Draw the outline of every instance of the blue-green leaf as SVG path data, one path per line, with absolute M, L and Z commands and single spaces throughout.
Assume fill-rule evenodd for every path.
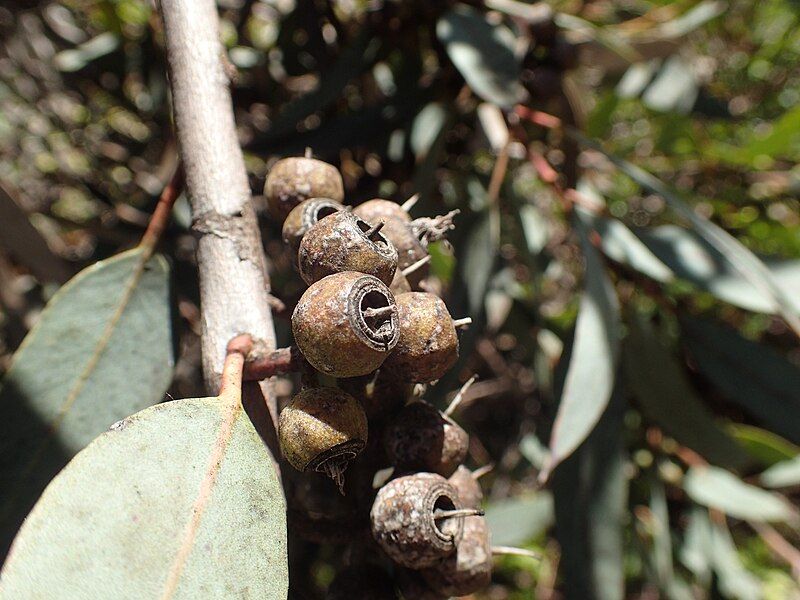
M 503 107 L 509 108 L 524 99 L 525 93 L 519 80 L 520 64 L 514 52 L 516 37 L 511 30 L 504 26 L 490 24 L 481 13 L 470 7 L 459 4 L 441 17 L 437 23 L 436 32 L 439 39 L 444 45 L 449 57 L 474 92 L 483 99 Z
M 691 467 L 683 480 L 684 491 L 697 503 L 723 512 L 735 518 L 757 521 L 776 521 L 793 522 L 797 520 L 798 513 L 783 496 L 747 484 L 729 472 L 715 466 Z
M 583 224 L 576 227 L 580 234 L 586 263 L 584 291 L 581 298 L 575 331 L 574 344 L 559 405 L 550 440 L 550 459 L 540 474 L 541 480 L 546 480 L 552 470 L 581 444 L 591 432 L 606 408 L 613 389 L 621 335 L 619 304 L 614 288 L 608 277 L 600 255 L 589 241 Z
M 74 455 L 113 423 L 163 399 L 172 377 L 173 354 L 168 265 L 162 256 L 149 257 L 143 249 L 135 249 L 89 267 L 70 280 L 51 300 L 15 355 L 0 393 L 0 544 L 6 545 L 46 484 Z
M 143 599 L 238 598 L 285 599 L 288 585 L 285 504 L 271 455 L 243 409 L 237 395 L 174 401 L 149 408 L 118 423 L 80 452 L 47 488 L 18 534 L 0 577 L 3 597 L 13 598 L 91 598 Z

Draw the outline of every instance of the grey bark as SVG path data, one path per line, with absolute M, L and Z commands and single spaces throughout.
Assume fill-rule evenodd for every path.
M 160 5 L 164 26 L 174 114 L 180 153 L 186 177 L 186 187 L 192 208 L 193 226 L 198 235 L 198 259 L 201 297 L 203 370 L 208 393 L 217 394 L 227 343 L 237 334 L 248 333 L 270 350 L 275 349 L 275 335 L 272 316 L 267 298 L 269 283 L 259 228 L 251 202 L 250 191 L 242 152 L 237 138 L 228 78 L 223 65 L 224 50 L 219 37 L 219 18 L 214 0 L 161 0 Z M 276 424 L 277 410 L 266 381 L 259 386 L 271 414 L 273 433 Z M 244 395 L 251 397 L 254 390 L 250 389 Z

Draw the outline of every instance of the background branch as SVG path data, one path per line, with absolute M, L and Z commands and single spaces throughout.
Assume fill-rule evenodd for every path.
M 193 227 L 199 237 L 198 250 L 202 321 L 202 352 L 205 383 L 209 393 L 217 394 L 228 342 L 238 334 L 247 333 L 270 349 L 275 349 L 275 333 L 268 298 L 269 284 L 259 229 L 254 211 L 242 152 L 237 138 L 228 79 L 223 66 L 224 50 L 219 38 L 219 18 L 214 0 L 161 0 L 160 5 L 164 25 L 169 71 L 177 136 L 193 218 Z M 272 418 L 271 433 L 267 434 L 267 443 L 274 441 L 277 408 L 267 382 L 247 384 L 255 389 L 245 389 L 244 398 L 263 397 Z M 265 423 L 255 423 L 264 436 Z

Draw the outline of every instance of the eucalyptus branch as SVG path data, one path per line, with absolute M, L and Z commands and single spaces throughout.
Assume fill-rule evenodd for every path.
M 259 228 L 254 210 L 242 152 L 237 138 L 228 79 L 224 67 L 224 49 L 220 41 L 217 7 L 213 0 L 160 0 L 160 6 L 164 27 L 174 114 L 181 159 L 184 167 L 186 187 L 192 210 L 193 227 L 198 236 L 198 260 L 201 296 L 203 369 L 207 389 L 215 395 L 218 390 L 228 342 L 238 334 L 247 333 L 266 348 L 275 349 L 275 334 L 268 296 L 269 284 Z M 277 422 L 277 408 L 266 381 L 258 384 L 271 414 L 273 429 Z

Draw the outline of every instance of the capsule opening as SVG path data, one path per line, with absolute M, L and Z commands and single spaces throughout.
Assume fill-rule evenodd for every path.
M 392 315 L 396 310 L 388 297 L 380 291 L 376 290 L 372 290 L 364 295 L 359 306 L 365 323 L 371 332 L 376 336 L 381 337 L 385 334 L 390 334 L 392 327 Z
M 442 536 L 454 536 L 458 528 L 458 525 L 455 519 L 444 519 L 440 521 L 434 520 L 434 526 Z M 439 510 L 445 511 L 452 510 L 456 508 L 455 504 L 451 498 L 445 495 L 439 495 L 434 502 L 433 510 L 434 514 Z

